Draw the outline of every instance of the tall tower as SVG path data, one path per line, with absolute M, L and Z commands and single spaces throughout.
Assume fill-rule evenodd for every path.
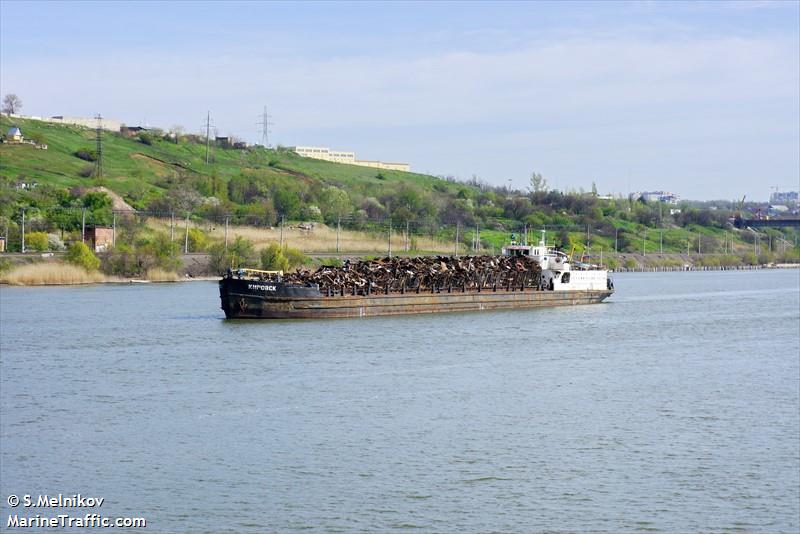
M 94 175 L 96 179 L 101 179 L 103 176 L 103 160 L 102 137 L 102 117 L 99 113 L 94 117 L 97 119 L 96 134 L 96 153 L 95 170 Z
M 261 126 L 262 132 L 261 140 L 262 144 L 265 148 L 269 148 L 269 134 L 270 132 L 269 127 L 275 124 L 269 120 L 272 117 L 267 113 L 267 108 L 265 105 L 261 117 L 261 121 L 257 124 Z

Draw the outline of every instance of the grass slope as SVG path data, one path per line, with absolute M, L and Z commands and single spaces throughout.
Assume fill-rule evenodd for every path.
M 292 152 L 254 148 L 246 150 L 211 148 L 211 164 L 205 164 L 206 148 L 204 144 L 186 142 L 174 143 L 157 138 L 149 145 L 138 140 L 103 131 L 103 184 L 134 203 L 139 199 L 161 193 L 166 189 L 166 181 L 182 177 L 218 178 L 222 185 L 231 178 L 249 170 L 258 170 L 262 176 L 274 176 L 334 185 L 369 196 L 409 184 L 432 194 L 452 193 L 469 186 L 451 183 L 427 175 L 340 164 L 300 157 Z M 4 133 L 13 125 L 18 125 L 26 138 L 38 138 L 48 145 L 47 151 L 28 145 L 0 145 L 0 177 L 10 180 L 30 180 L 65 188 L 97 184 L 95 179 L 82 177 L 80 173 L 92 164 L 73 155 L 80 149 L 95 150 L 95 131 L 87 128 L 0 116 L 0 128 Z

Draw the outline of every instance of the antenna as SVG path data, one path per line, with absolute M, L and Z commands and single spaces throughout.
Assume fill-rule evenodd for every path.
M 261 117 L 261 121 L 256 124 L 261 126 L 262 136 L 262 144 L 265 148 L 269 148 L 269 134 L 270 132 L 269 127 L 275 124 L 269 120 L 271 117 L 268 113 L 266 105 L 265 104 Z
M 103 175 L 103 171 L 102 162 L 103 158 L 102 149 L 102 117 L 99 113 L 94 117 L 97 119 L 96 134 L 96 150 L 95 173 L 95 179 L 101 179 Z

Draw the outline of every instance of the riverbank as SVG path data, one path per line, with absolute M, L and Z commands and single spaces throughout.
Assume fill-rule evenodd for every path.
M 217 280 L 218 276 L 191 276 L 187 274 L 181 276 L 177 273 L 158 269 L 151 269 L 146 272 L 144 277 L 134 278 L 110 276 L 98 271 L 89 271 L 77 266 L 60 262 L 38 262 L 18 265 L 0 274 L 0 285 L 15 286 L 56 286 L 85 285 L 107 283 L 116 284 L 151 283 L 166 283 L 190 281 L 200 281 Z

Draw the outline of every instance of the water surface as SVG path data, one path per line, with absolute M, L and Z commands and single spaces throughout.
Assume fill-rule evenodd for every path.
M 103 516 L 146 516 L 150 532 L 286 531 L 304 529 L 331 532 L 411 530 L 446 532 L 707 531 L 798 532 L 800 522 L 800 271 L 617 274 L 617 292 L 606 304 L 571 308 L 343 320 L 254 322 L 223 320 L 215 283 L 0 289 L 0 483 L 4 525 L 11 510 L 5 501 L 8 494 L 89 494 L 105 497 Z

